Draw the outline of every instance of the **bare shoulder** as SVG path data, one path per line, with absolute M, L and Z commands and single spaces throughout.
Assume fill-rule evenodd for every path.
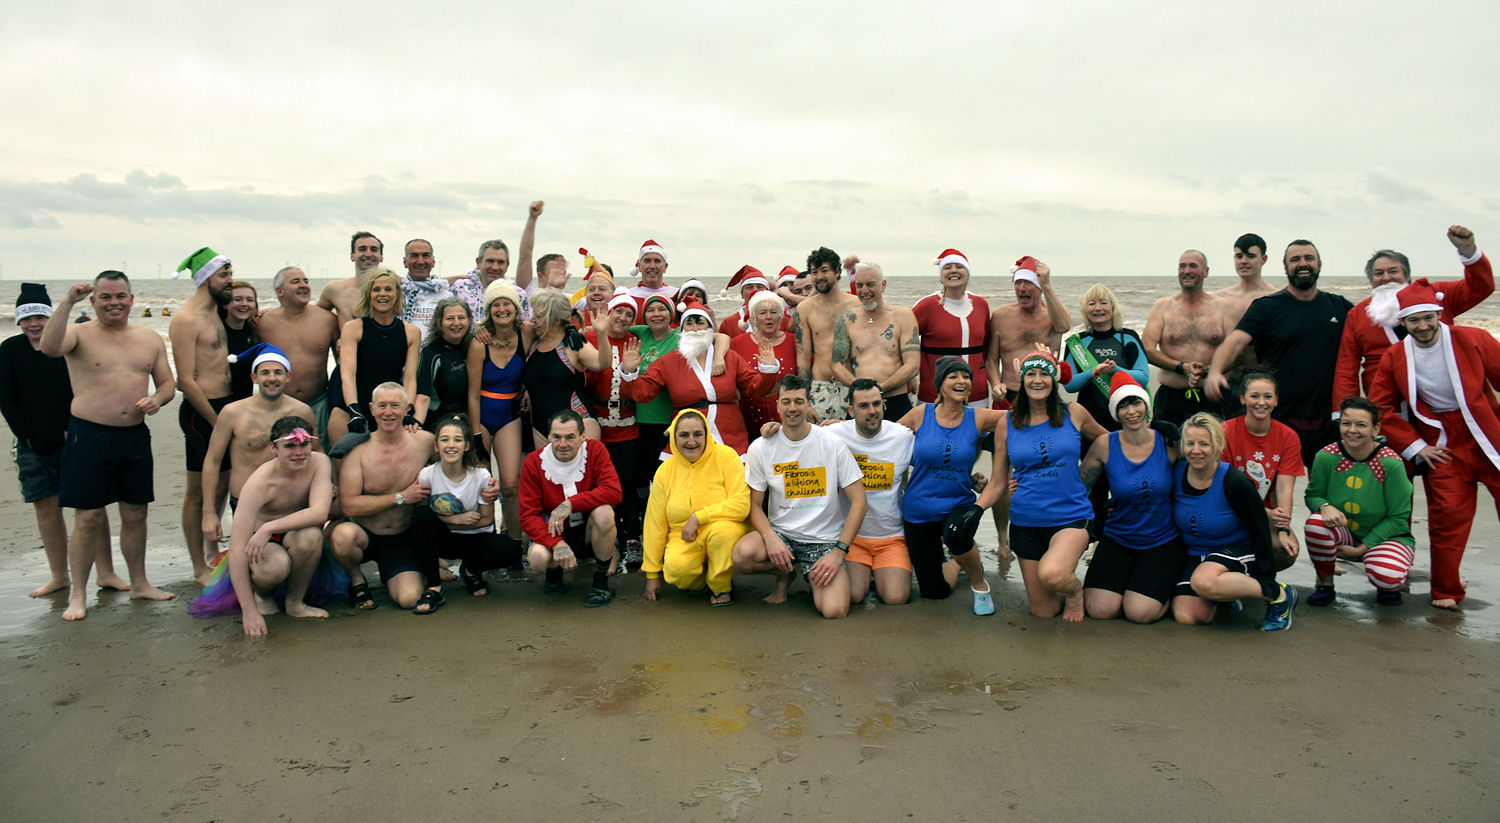
M 901 306 L 894 306 L 891 310 L 898 323 L 904 326 L 916 326 L 917 320 L 915 313 L 912 309 Z

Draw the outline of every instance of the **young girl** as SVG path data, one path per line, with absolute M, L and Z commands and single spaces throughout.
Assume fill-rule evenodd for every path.
M 471 445 L 472 434 L 467 419 L 460 415 L 450 415 L 437 423 L 435 447 L 439 462 L 425 467 L 420 471 L 418 481 L 430 485 L 429 507 L 447 528 L 447 533 L 434 549 L 439 557 L 462 559 L 459 574 L 471 596 L 485 596 L 488 592 L 482 575 L 486 570 L 509 567 L 519 560 L 519 544 L 494 532 L 494 504 L 481 501 L 480 492 L 491 480 L 490 470 L 482 467 Z M 427 609 L 421 601 L 413 611 L 429 613 L 442 603 L 440 584 Z

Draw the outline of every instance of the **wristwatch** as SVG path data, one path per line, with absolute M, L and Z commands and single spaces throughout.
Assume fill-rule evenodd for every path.
M 849 550 L 849 544 L 842 541 L 836 541 L 836 547 L 840 550 L 847 554 Z
M 399 491 L 395 493 L 395 506 L 403 506 L 405 502 L 401 493 Z

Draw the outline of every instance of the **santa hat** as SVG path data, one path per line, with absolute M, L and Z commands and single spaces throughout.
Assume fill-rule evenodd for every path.
M 784 285 L 790 286 L 801 273 L 797 268 L 788 265 L 783 267 L 774 285 L 778 288 Z
M 252 373 L 264 362 L 276 362 L 281 364 L 287 371 L 291 371 L 291 364 L 287 355 L 279 348 L 269 343 L 262 342 L 252 346 L 237 355 L 233 354 L 228 355 L 228 359 L 231 364 L 235 363 L 247 357 L 253 357 L 251 368 Z
M 609 302 L 608 309 L 612 312 L 615 307 L 622 306 L 627 306 L 631 309 L 633 313 L 638 313 L 638 306 L 635 300 L 626 289 L 618 289 Z
M 1147 405 L 1149 414 L 1150 400 L 1148 393 L 1133 376 L 1123 369 L 1117 369 L 1112 375 L 1108 404 L 1108 408 L 1112 418 L 1118 421 L 1119 417 L 1118 408 L 1125 400 L 1132 397 L 1138 398 Z
M 708 293 L 707 285 L 697 278 L 691 278 L 679 286 L 677 294 L 681 294 L 690 288 L 696 288 L 702 291 L 706 297 Z
M 1433 288 L 1427 278 L 1420 278 L 1403 287 L 1398 293 L 1397 298 L 1399 307 L 1398 318 L 1403 319 L 1413 314 L 1430 311 L 1442 312 L 1444 308 L 1440 301 L 1445 296 Z
M 748 332 L 753 324 L 752 319 L 760 307 L 769 303 L 773 303 L 785 314 L 785 301 L 773 291 L 765 290 L 752 294 L 748 300 L 744 309 L 742 309 L 740 327 Z
M 667 308 L 674 321 L 675 321 L 678 308 L 671 300 L 664 296 L 659 294 L 654 294 L 647 297 L 642 304 L 642 315 L 645 309 L 653 302 L 659 302 Z
M 521 302 L 518 290 L 513 282 L 504 278 L 497 278 L 486 287 L 483 297 L 484 319 L 489 317 L 491 304 L 496 300 L 505 299 L 512 303 L 518 313 L 521 309 Z
M 709 323 L 711 328 L 713 324 L 713 318 L 711 314 L 703 303 L 695 298 L 689 298 L 688 300 L 678 303 L 678 308 L 681 313 L 678 323 L 685 323 L 688 317 L 693 316 L 699 316 Z
M 1024 280 L 1040 287 L 1039 278 L 1037 272 L 1039 261 L 1030 256 L 1024 256 L 1012 267 L 1013 277 L 1013 282 Z
M 231 262 L 228 258 L 218 254 L 210 248 L 205 246 L 193 252 L 179 264 L 177 271 L 173 275 L 173 279 L 179 279 L 183 271 L 189 271 L 195 286 L 200 285 L 212 276 L 219 270 Z
M 637 257 L 636 266 L 631 269 L 631 276 L 639 275 L 639 262 L 646 254 L 655 253 L 661 255 L 664 261 L 666 260 L 665 252 L 662 246 L 652 239 L 648 239 L 641 246 Z
M 28 317 L 37 316 L 49 318 L 53 315 L 53 308 L 44 284 L 32 283 L 22 283 L 16 300 L 14 318 L 17 322 Z
M 1072 369 L 1067 363 L 1060 363 L 1056 356 L 1050 352 L 1039 349 L 1028 355 L 1020 364 L 1019 372 L 1024 376 L 1025 372 L 1034 368 L 1040 368 L 1049 373 L 1056 382 L 1066 382 L 1072 378 Z
M 972 270 L 966 256 L 957 250 L 949 248 L 941 252 L 935 263 L 940 270 L 946 265 L 950 263 L 957 263 L 961 265 L 972 274 Z
M 726 285 L 722 293 L 726 293 L 732 288 L 739 286 L 742 290 L 745 285 L 758 284 L 767 289 L 771 288 L 769 282 L 760 270 L 747 264 L 737 270 Z

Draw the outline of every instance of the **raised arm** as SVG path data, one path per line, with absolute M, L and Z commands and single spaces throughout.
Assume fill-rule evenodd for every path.
M 73 306 L 94 290 L 90 283 L 75 283 L 69 290 L 45 325 L 40 343 L 40 349 L 43 354 L 50 357 L 61 357 L 72 351 L 77 346 L 77 337 L 68 318 Z
M 530 202 L 527 220 L 517 249 L 517 258 L 512 267 L 514 273 L 513 280 L 519 290 L 524 292 L 531 283 L 534 272 L 533 262 L 535 233 L 537 221 L 544 208 L 544 200 Z
M 1060 335 L 1067 332 L 1071 326 L 1071 320 L 1069 312 L 1066 306 L 1053 290 L 1050 281 L 1050 268 L 1044 263 L 1038 261 L 1037 270 L 1038 280 L 1051 323 L 1053 333 Z

